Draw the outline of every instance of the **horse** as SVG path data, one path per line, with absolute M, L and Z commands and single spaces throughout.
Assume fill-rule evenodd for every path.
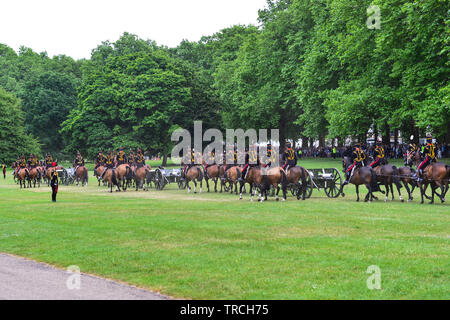
M 288 185 L 294 186 L 297 191 L 298 189 L 297 195 L 297 199 L 300 200 L 300 198 L 305 201 L 306 195 L 306 185 L 307 183 L 306 178 L 308 175 L 308 173 L 306 169 L 300 166 L 295 166 L 291 168 L 290 167 L 287 173 L 287 179 Z
M 368 188 L 368 193 L 365 198 L 365 202 L 369 201 L 372 202 L 374 198 L 377 199 L 372 193 L 376 191 L 380 191 L 379 187 L 377 184 L 377 179 L 376 175 L 374 171 L 371 167 L 361 167 L 355 169 L 354 173 L 349 182 L 355 185 L 356 189 L 357 197 L 357 202 L 361 201 L 360 200 L 359 193 L 359 185 L 364 185 Z M 344 172 L 353 163 L 350 157 L 343 157 L 343 166 Z M 340 190 L 341 195 L 344 197 L 345 195 L 343 191 L 345 185 L 342 183 Z
M 120 187 L 120 182 L 117 180 L 117 176 L 116 169 L 110 168 L 112 169 L 107 169 L 103 177 L 103 181 L 105 181 L 110 189 L 111 194 L 112 192 L 112 191 L 114 184 L 117 188 L 116 192 L 117 191 L 121 192 Z
M 26 168 L 21 168 L 16 175 L 17 178 L 19 182 L 20 186 L 20 188 L 27 188 L 27 184 L 26 181 L 29 180 L 29 170 Z M 31 185 L 30 186 L 31 188 Z
M 376 172 L 375 173 L 377 178 L 377 182 L 382 184 L 385 186 L 386 192 L 385 198 L 385 202 L 387 202 L 389 194 L 389 191 L 391 191 L 392 201 L 394 200 L 394 196 L 393 183 L 396 186 L 401 202 L 404 202 L 400 191 L 401 187 L 398 176 L 399 176 L 398 168 L 392 165 L 385 162 L 372 169 Z
M 101 177 L 103 173 L 106 169 L 106 167 L 101 165 L 95 169 L 94 170 L 94 177 L 96 177 L 98 181 L 98 185 L 99 187 L 102 179 Z
M 38 187 L 40 187 L 40 172 L 38 168 L 33 168 L 29 170 L 29 177 L 28 182 L 29 188 L 31 188 L 31 184 L 33 181 L 33 186 L 35 189 L 36 185 L 36 181 L 38 183 Z
M 128 180 L 132 180 L 133 174 L 131 167 L 127 164 L 122 164 L 117 167 L 115 171 L 116 173 L 116 177 L 118 181 L 118 183 L 122 185 L 123 192 L 124 191 L 126 191 L 128 183 Z
M 47 182 L 47 186 L 50 186 L 50 183 L 53 172 L 57 170 L 57 167 L 50 167 L 44 171 L 44 175 L 43 176 L 44 180 L 48 181 Z
M 450 166 L 444 163 L 436 162 L 431 162 L 423 171 L 423 181 L 418 183 L 421 193 L 421 204 L 425 203 L 424 202 L 424 195 L 427 199 L 431 199 L 425 193 L 429 184 L 432 190 L 431 201 L 429 204 L 434 204 L 434 195 L 436 194 L 440 199 L 442 203 L 444 203 L 446 194 L 449 188 L 450 170 Z M 421 155 L 418 149 L 411 158 L 414 158 L 416 166 L 417 168 L 422 160 Z M 437 187 L 441 189 L 441 193 L 440 194 L 436 192 Z
M 209 181 L 210 178 L 214 183 L 214 189 L 217 194 L 217 183 L 220 179 L 221 175 L 220 174 L 221 170 L 221 166 L 216 164 L 213 164 L 208 166 L 206 170 L 206 174 L 204 176 L 208 191 L 209 192 L 210 192 Z M 223 175 L 223 167 L 222 169 L 222 177 Z
M 200 192 L 201 194 L 202 190 L 203 172 L 200 166 L 193 166 L 189 168 L 185 171 L 187 172 L 183 173 L 187 188 L 188 188 L 188 193 L 190 193 L 191 189 L 188 182 L 193 181 L 194 183 L 194 193 L 196 193 L 197 183 L 198 181 L 200 184 Z
M 279 201 L 279 193 L 280 189 L 279 184 L 281 184 L 281 188 L 283 192 L 283 197 L 282 201 L 286 201 L 287 195 L 287 187 L 288 183 L 286 173 L 283 168 L 279 167 L 275 167 L 271 168 L 261 168 L 261 175 L 255 180 L 257 180 L 255 184 L 259 188 L 260 192 L 258 201 L 262 202 L 267 199 L 267 193 L 270 189 L 272 187 L 277 189 L 276 196 L 276 201 Z
M 226 171 L 226 177 L 225 182 L 229 182 L 230 187 L 231 185 L 230 192 L 231 193 L 233 193 L 233 188 L 234 186 L 236 196 L 238 193 L 238 189 L 237 184 L 242 175 L 242 168 L 238 166 L 233 166 Z
M 253 198 L 256 193 L 257 187 L 256 189 L 256 185 L 257 181 L 261 181 L 260 177 L 261 175 L 261 169 L 262 168 L 254 166 L 256 167 L 249 167 L 245 178 L 240 184 L 240 200 L 242 200 L 243 189 L 245 185 L 247 182 L 250 186 L 249 195 L 250 193 L 250 201 L 253 202 Z
M 415 180 L 412 178 L 416 173 L 414 170 L 409 167 L 405 166 L 403 167 L 398 168 L 398 172 L 400 180 L 403 184 L 405 188 L 408 193 L 408 199 L 407 201 L 409 202 L 413 200 L 413 196 L 412 195 L 417 184 Z M 412 189 L 409 188 L 409 185 L 411 185 Z
M 139 188 L 143 188 L 143 190 L 145 190 L 145 186 L 144 185 L 146 180 L 148 181 L 148 179 L 147 178 L 150 172 L 148 168 L 146 166 L 142 166 L 142 167 L 136 169 L 135 173 L 134 174 L 134 179 L 136 187 L 136 191 L 138 191 Z M 147 191 L 148 189 L 148 183 L 147 184 Z
M 84 166 L 79 166 L 76 168 L 75 175 L 76 184 L 78 187 L 80 179 L 82 183 L 82 186 L 86 186 L 84 185 L 88 184 L 88 171 L 86 167 Z

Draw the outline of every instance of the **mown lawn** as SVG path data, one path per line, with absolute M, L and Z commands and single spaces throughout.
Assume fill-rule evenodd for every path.
M 247 196 L 241 201 L 233 194 L 188 194 L 172 185 L 163 191 L 108 193 L 104 187 L 97 187 L 91 171 L 89 187 L 61 187 L 57 203 L 50 203 L 50 188 L 19 190 L 8 173 L 8 180 L 0 180 L 0 251 L 28 257 L 64 268 L 70 265 L 77 265 L 85 272 L 120 280 L 179 298 L 218 299 L 449 299 L 450 247 L 450 204 L 420 205 L 418 191 L 412 203 L 391 202 L 357 203 L 353 185 L 346 188 L 346 198 L 329 199 L 321 192 L 314 190 L 312 198 L 303 202 L 290 197 L 287 202 L 250 203 Z M 366 285 L 367 267 L 377 265 L 381 270 L 381 290 L 369 290 Z M 308 167 L 342 167 L 339 160 L 308 160 L 301 163 Z

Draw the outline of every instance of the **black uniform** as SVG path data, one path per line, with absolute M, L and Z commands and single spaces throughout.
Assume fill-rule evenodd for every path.
M 51 183 L 52 193 L 52 201 L 55 202 L 56 202 L 56 197 L 58 190 L 58 176 L 56 171 L 54 171 L 52 175 Z

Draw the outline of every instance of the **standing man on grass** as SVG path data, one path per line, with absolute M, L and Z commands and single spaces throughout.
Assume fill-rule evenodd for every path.
M 55 202 L 56 202 L 56 197 L 58 190 L 58 175 L 55 169 L 52 174 L 51 182 L 52 194 L 52 201 Z
M 4 163 L 2 166 L 2 170 L 4 177 L 5 180 L 6 178 L 6 166 Z

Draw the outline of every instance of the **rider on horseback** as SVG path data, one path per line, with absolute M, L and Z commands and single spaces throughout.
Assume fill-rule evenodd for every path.
M 423 172 L 426 167 L 433 162 L 437 161 L 436 160 L 436 147 L 433 142 L 432 140 L 433 140 L 431 135 L 427 135 L 427 144 L 424 148 L 422 155 L 425 155 L 425 159 L 423 161 L 418 167 L 419 178 L 416 180 L 419 182 L 423 181 Z
M 412 158 L 414 154 L 418 149 L 418 147 L 414 142 L 414 135 L 411 135 L 410 140 L 410 142 L 408 146 L 408 149 L 405 160 L 405 165 L 411 167 L 412 167 L 412 161 L 408 161 L 408 159 Z
M 135 160 L 137 167 L 138 168 L 139 168 L 145 165 L 145 159 L 141 149 L 139 147 L 137 150 L 137 154 Z
M 286 172 L 290 169 L 289 168 L 295 167 L 297 163 L 297 157 L 295 152 L 293 148 L 292 149 L 292 144 L 289 142 L 287 142 L 285 151 L 283 155 L 283 161 L 285 161 L 283 168 Z
M 37 157 L 32 154 L 31 153 L 28 161 L 29 170 L 30 169 L 36 168 L 36 167 L 38 164 Z
M 136 157 L 132 149 L 130 149 L 128 159 L 128 164 L 131 165 L 135 162 L 135 159 Z
M 121 147 L 117 156 L 117 166 L 124 164 L 128 162 L 128 160 L 123 147 Z
M 215 163 L 215 150 L 212 150 L 210 153 L 208 158 L 207 159 L 204 169 L 204 175 L 207 176 L 207 169 L 209 165 L 214 165 Z
M 189 170 L 191 167 L 195 166 L 195 151 L 193 148 L 185 157 L 187 161 L 183 161 L 185 162 L 184 172 L 183 170 L 184 176 L 186 176 L 186 174 Z
M 95 160 L 95 164 L 96 164 L 94 169 L 95 171 L 98 167 L 106 165 L 105 164 L 105 158 L 101 150 L 98 153 L 98 154 Z
M 250 167 L 251 168 L 256 167 L 260 165 L 260 163 L 258 155 L 258 146 L 259 145 L 255 144 L 254 145 L 246 154 L 245 159 L 245 165 L 242 171 L 242 177 L 238 179 L 240 180 L 238 181 L 244 181 L 246 178 Z
M 232 166 L 236 166 L 237 164 L 238 157 L 237 152 L 237 147 L 235 143 L 234 147 L 234 151 L 230 149 L 228 152 L 226 159 L 227 164 L 226 165 L 224 169 L 224 174 L 222 179 L 225 180 L 226 180 L 227 176 L 227 172 Z
M 21 170 L 26 168 L 27 164 L 26 160 L 24 155 L 22 155 L 18 163 L 18 168 L 17 175 L 19 174 Z
M 105 165 L 106 169 L 104 171 L 101 176 L 101 178 L 102 180 L 104 176 L 107 171 L 114 168 L 114 159 L 111 153 L 111 151 L 108 151 L 107 156 L 105 160 Z
M 45 160 L 45 164 L 46 168 L 47 169 L 53 166 L 53 159 L 50 153 L 47 153 Z
M 376 160 L 372 162 L 369 166 L 373 168 L 376 168 L 377 166 L 385 164 L 385 153 L 384 149 L 382 145 L 382 140 L 378 138 L 377 145 L 375 148 L 374 153 L 376 157 Z
M 77 156 L 73 162 L 73 165 L 75 169 L 75 173 L 76 172 L 79 166 L 84 166 L 84 160 L 81 155 L 79 151 L 77 152 Z
M 346 173 L 346 179 L 343 184 L 344 185 L 348 184 L 351 179 L 356 168 L 363 167 L 364 165 L 364 160 L 366 159 L 366 155 L 365 154 L 361 148 L 361 144 L 357 143 L 352 154 L 352 160 L 353 164 L 348 167 Z

